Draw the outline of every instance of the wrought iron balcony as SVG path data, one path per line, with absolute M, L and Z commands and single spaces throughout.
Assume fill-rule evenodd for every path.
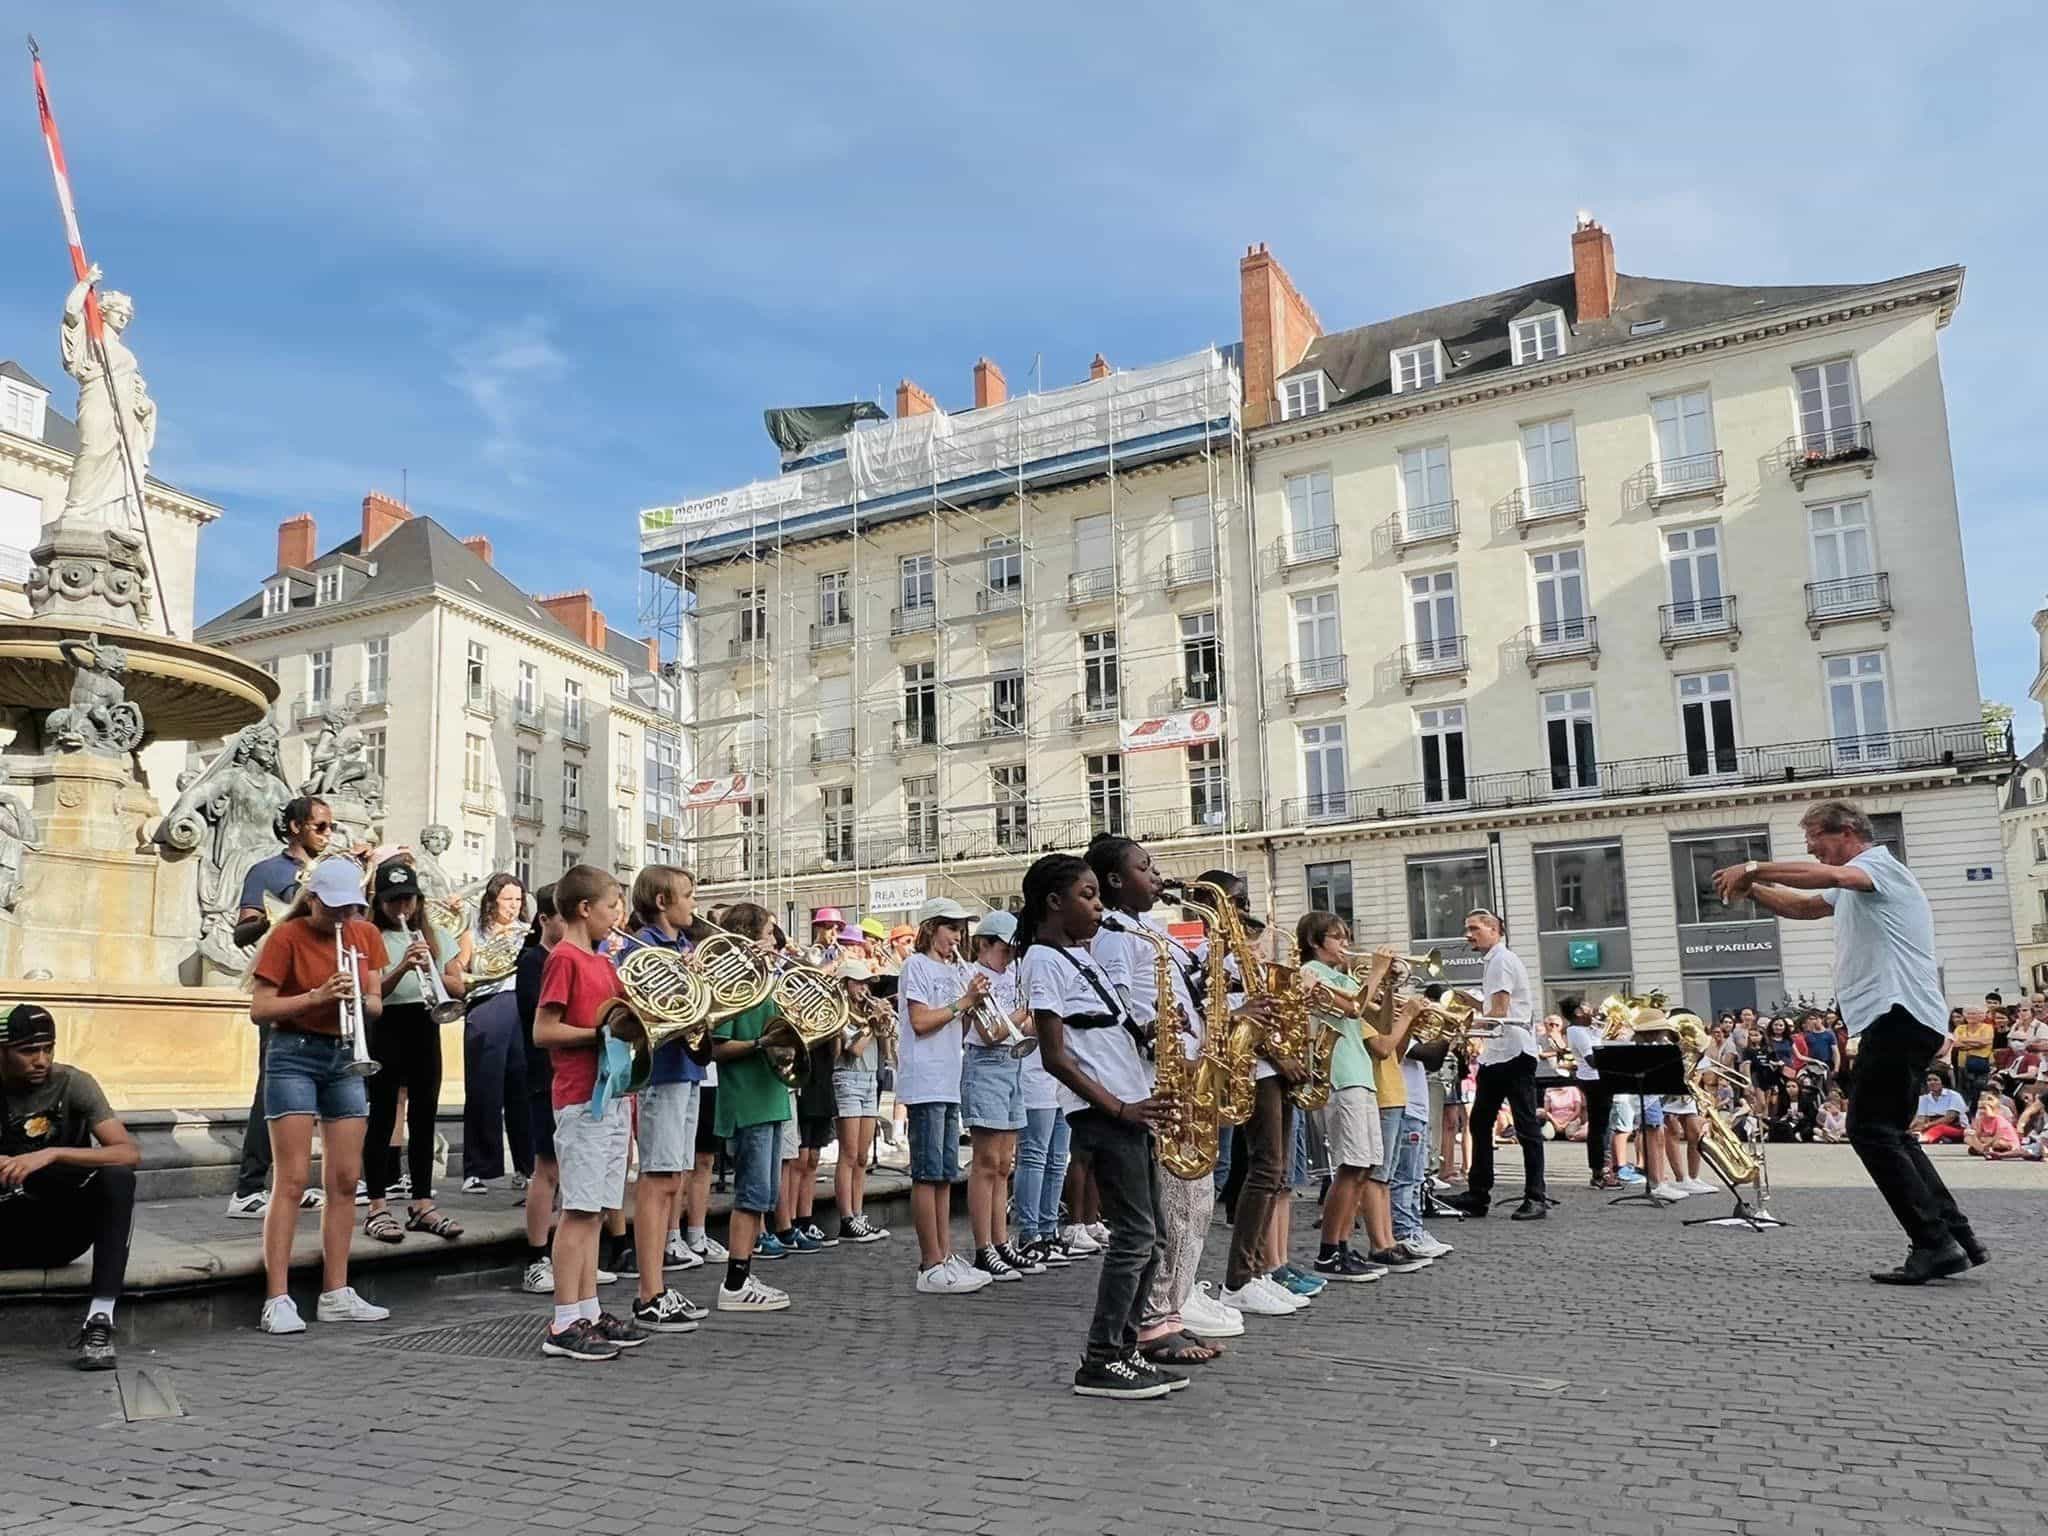
M 1058 712 L 1059 723 L 1066 729 L 1088 728 L 1116 724 L 1120 718 L 1121 696 L 1119 692 L 1103 693 L 1099 692 L 1092 696 L 1086 693 L 1075 693 Z
M 472 687 L 466 689 L 464 707 L 468 712 L 487 719 L 495 719 L 504 706 L 504 699 L 500 694 L 486 687 Z
M 500 797 L 497 789 L 487 786 L 466 785 L 462 791 L 461 802 L 463 811 L 494 816 L 500 811 Z
M 812 733 L 810 745 L 810 761 L 814 764 L 848 761 L 854 756 L 854 732 L 850 727 Z
M 765 620 L 760 620 L 748 631 L 736 633 L 729 638 L 728 653 L 734 657 L 745 657 L 765 654 L 768 650 L 770 639 Z
M 1653 509 L 1673 501 L 1701 495 L 1718 495 L 1726 488 L 1722 451 L 1716 450 L 1654 461 L 1645 471 L 1648 481 L 1647 501 Z
M 541 800 L 537 796 L 527 795 L 514 795 L 511 805 L 511 817 L 516 822 L 532 825 L 541 825 L 544 821 L 544 814 Z
M 1385 525 L 1389 543 L 1398 558 L 1411 548 L 1440 541 L 1455 542 L 1459 535 L 1458 503 L 1455 498 L 1439 502 L 1409 507 L 1393 515 Z
M 1205 546 L 1197 549 L 1170 554 L 1166 559 L 1163 575 L 1163 584 L 1169 590 L 1211 583 L 1216 575 L 1217 565 L 1214 546 Z
M 1666 656 L 1671 656 L 1679 645 L 1695 641 L 1728 640 L 1732 649 L 1739 643 L 1740 629 L 1737 617 L 1737 599 L 1731 594 L 1659 605 L 1660 642 Z
M 1347 657 L 1342 653 L 1330 656 L 1303 659 L 1289 666 L 1283 673 L 1285 690 L 1290 700 L 1315 693 L 1343 690 L 1347 681 Z
M 1027 735 L 1027 727 L 1022 711 L 998 710 L 982 710 L 977 712 L 971 728 L 965 740 L 975 743 L 998 741 L 1022 741 Z
M 618 793 L 631 794 L 637 792 L 638 778 L 636 770 L 629 764 L 622 763 L 617 766 L 615 773 L 615 785 Z
M 589 711 L 579 702 L 574 708 L 565 703 L 558 710 L 558 734 L 565 745 L 587 748 L 590 740 Z
M 302 693 L 294 697 L 291 708 L 291 721 L 294 729 L 322 719 L 330 708 L 334 707 L 337 701 L 330 695 L 317 697 Z
M 1105 567 L 1074 572 L 1068 577 L 1067 600 L 1069 607 L 1076 607 L 1095 602 L 1107 600 L 1114 596 L 1116 584 L 1114 567 Z
M 891 629 L 892 637 L 912 635 L 931 631 L 936 625 L 936 606 L 929 601 L 906 607 L 899 607 L 892 610 Z
M 1780 460 L 1796 488 L 1803 488 L 1810 475 L 1842 467 L 1859 466 L 1867 479 L 1871 474 L 1876 456 L 1871 423 L 1864 421 L 1838 427 L 1831 427 L 1789 437 L 1779 450 Z
M 1532 673 L 1548 662 L 1588 659 L 1596 666 L 1600 652 L 1596 617 L 1589 615 L 1546 621 L 1526 627 L 1521 633 L 1527 663 Z
M 584 836 L 588 833 L 589 818 L 587 810 L 581 806 L 565 804 L 560 808 L 560 827 L 565 835 Z
M 1876 618 L 1887 630 L 1893 613 L 1888 572 L 1880 571 L 1866 574 L 1806 584 L 1807 621 L 1811 637 L 1817 638 L 1821 627 L 1830 623 Z
M 932 716 L 919 716 L 907 721 L 891 721 L 891 741 L 893 749 L 897 751 L 931 749 L 938 745 L 938 730 L 936 718 Z
M 1508 501 L 1518 533 L 1525 539 L 1530 528 L 1557 520 L 1572 519 L 1584 524 L 1587 511 L 1584 476 L 1574 476 L 1531 484 L 1511 492 Z
M 1469 637 L 1462 635 L 1450 635 L 1408 643 L 1401 647 L 1401 672 L 1405 691 L 1412 692 L 1416 682 L 1429 679 L 1461 677 L 1470 672 Z
M 982 585 L 975 589 L 974 616 L 976 620 L 1017 614 L 1021 611 L 1022 599 L 1021 579 L 1002 585 Z
M 512 699 L 512 715 L 515 728 L 538 734 L 545 730 L 545 711 L 538 698 L 521 696 L 515 693 Z
M 829 624 L 812 624 L 810 628 L 809 649 L 813 653 L 851 646 L 854 639 L 854 626 L 850 618 Z
M 1275 546 L 1278 562 L 1284 570 L 1310 564 L 1336 560 L 1342 551 L 1338 527 L 1333 523 L 1293 530 L 1283 535 Z

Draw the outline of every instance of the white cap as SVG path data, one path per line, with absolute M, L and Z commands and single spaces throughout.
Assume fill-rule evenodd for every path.
M 969 920 L 969 913 L 960 903 L 950 898 L 941 896 L 928 899 L 918 911 L 918 926 L 935 919 L 963 923 Z

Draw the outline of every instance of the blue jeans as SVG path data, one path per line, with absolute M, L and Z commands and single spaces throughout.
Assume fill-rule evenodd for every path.
M 737 1127 L 731 1140 L 735 1172 L 732 1208 L 762 1216 L 772 1215 L 776 1207 L 780 1180 L 779 1152 L 784 1122 L 768 1122 Z
M 1057 1234 L 1059 1209 L 1069 1154 L 1069 1127 L 1064 1112 L 1055 1109 L 1027 1109 L 1027 1124 L 1019 1136 L 1015 1162 L 1013 1198 L 1017 1233 L 1024 1238 L 1052 1238 Z
M 1420 1190 L 1428 1148 L 1427 1122 L 1404 1114 L 1396 1133 L 1397 1141 L 1388 1148 L 1392 1163 L 1390 1187 L 1393 1232 L 1396 1242 L 1419 1236 L 1423 1230 L 1420 1203 Z
M 1289 1188 L 1299 1187 L 1308 1181 L 1309 1155 L 1308 1117 L 1306 1113 L 1297 1113 L 1294 1118 L 1294 1125 L 1288 1177 Z
M 1214 1185 L 1219 1199 L 1223 1197 L 1231 1174 L 1234 1127 L 1224 1125 L 1219 1128 L 1219 1140 L 1218 1155 L 1213 1175 Z

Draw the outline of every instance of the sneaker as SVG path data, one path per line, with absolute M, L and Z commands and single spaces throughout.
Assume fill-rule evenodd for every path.
M 226 1216 L 237 1219 L 262 1219 L 268 1207 L 268 1195 L 266 1191 L 258 1191 L 246 1196 L 231 1196 L 227 1203 Z
M 551 1294 L 554 1289 L 554 1273 L 551 1256 L 542 1256 L 529 1264 L 523 1273 L 521 1285 L 522 1291 L 529 1294 Z
M 367 1183 L 365 1179 L 358 1179 L 355 1186 L 354 1197 L 354 1203 L 359 1207 L 365 1207 L 368 1203 Z
M 1085 1257 L 1100 1253 L 1102 1245 L 1094 1238 L 1086 1227 L 1077 1223 L 1069 1225 L 1061 1230 L 1059 1237 L 1071 1256 Z
M 1288 1263 L 1271 1272 L 1268 1278 L 1297 1296 L 1312 1297 L 1325 1288 L 1327 1281 Z
M 760 1312 L 784 1310 L 791 1304 L 787 1293 L 764 1284 L 758 1277 L 749 1275 L 739 1290 L 733 1291 L 721 1285 L 717 1295 L 716 1306 L 718 1311 L 751 1311 Z
M 616 1283 L 620 1278 L 618 1274 L 601 1266 L 597 1268 L 595 1277 L 597 1285 L 602 1286 Z
M 1237 1309 L 1219 1300 L 1211 1294 L 1212 1288 L 1209 1282 L 1199 1282 L 1195 1288 L 1194 1296 L 1209 1304 L 1226 1317 L 1238 1323 L 1242 1323 L 1242 1313 Z
M 728 1261 L 729 1253 L 725 1246 L 706 1234 L 702 1238 L 686 1239 L 686 1246 L 689 1250 L 707 1263 L 722 1263 Z
M 949 1256 L 945 1261 L 919 1272 L 915 1287 L 918 1292 L 928 1294 L 966 1294 L 978 1291 L 994 1281 L 995 1275 L 965 1265 L 957 1256 Z
M 840 1220 L 838 1237 L 841 1241 L 864 1244 L 881 1240 L 884 1234 L 870 1224 L 863 1213 Z
M 1377 1263 L 1368 1261 L 1347 1247 L 1340 1247 L 1336 1254 L 1326 1258 L 1318 1258 L 1314 1264 L 1315 1273 L 1327 1280 L 1351 1283 L 1371 1283 L 1381 1278 L 1387 1268 Z
M 77 1366 L 80 1370 L 99 1371 L 115 1369 L 117 1364 L 114 1342 L 114 1326 L 110 1317 L 104 1313 L 93 1313 L 83 1326 L 74 1347 L 79 1351 Z
M 1004 1282 L 1021 1281 L 1024 1277 L 1023 1273 L 1009 1262 L 999 1249 L 992 1247 L 984 1247 L 977 1250 L 973 1263 L 975 1269 L 989 1276 L 991 1280 Z
M 698 1322 L 686 1313 L 683 1299 L 674 1289 L 667 1289 L 651 1300 L 636 1300 L 632 1308 L 632 1322 L 643 1330 L 661 1333 L 684 1333 L 697 1330 Z
M 1691 1194 L 1712 1194 L 1716 1192 L 1716 1186 L 1708 1182 L 1695 1178 L 1688 1178 L 1677 1181 L 1680 1188 Z
M 1242 1314 L 1225 1308 L 1205 1294 L 1203 1290 L 1197 1290 L 1181 1308 L 1182 1324 L 1186 1331 L 1202 1338 L 1228 1338 L 1241 1336 L 1244 1332 Z
M 628 1278 L 638 1278 L 639 1270 L 635 1249 L 628 1246 L 619 1249 L 611 1268 L 618 1276 Z
M 395 1199 L 409 1200 L 412 1194 L 412 1186 L 409 1172 L 401 1172 L 397 1182 L 388 1193 Z
M 792 1250 L 784 1245 L 773 1233 L 762 1231 L 757 1240 L 753 1257 L 757 1260 L 778 1260 L 788 1257 Z
M 1371 1252 L 1369 1256 L 1372 1263 L 1384 1266 L 1390 1273 L 1410 1273 L 1432 1265 L 1433 1258 L 1415 1253 L 1404 1244 L 1397 1242 L 1388 1248 Z
M 1636 1165 L 1624 1165 L 1616 1171 L 1616 1177 L 1623 1183 L 1634 1184 L 1647 1183 L 1646 1177 Z
M 1424 1230 L 1415 1236 L 1402 1240 L 1402 1245 L 1413 1253 L 1432 1259 L 1444 1257 L 1455 1251 L 1452 1245 L 1442 1242 Z
M 1649 1193 L 1657 1199 L 1672 1202 L 1688 1197 L 1690 1191 L 1677 1183 L 1669 1181 L 1649 1187 Z
M 678 1235 L 668 1241 L 664 1249 L 664 1267 L 686 1271 L 700 1266 L 706 1261 L 684 1243 Z
M 1263 1276 L 1256 1276 L 1239 1289 L 1225 1288 L 1220 1294 L 1220 1303 L 1244 1315 L 1271 1316 L 1290 1316 L 1298 1309 L 1298 1299 L 1288 1295 L 1284 1301 L 1273 1294 L 1277 1287 L 1272 1287 Z
M 317 1187 L 307 1188 L 303 1193 L 298 1204 L 301 1210 L 317 1211 L 323 1209 L 325 1201 L 324 1191 Z
M 1087 1233 L 1096 1243 L 1100 1247 L 1106 1247 L 1110 1240 L 1110 1232 L 1105 1223 L 1098 1221 L 1086 1225 L 1085 1229 Z
M 805 1227 L 795 1227 L 780 1240 L 785 1251 L 800 1254 L 818 1253 L 825 1245 L 812 1236 Z
M 639 1347 L 647 1341 L 648 1335 L 634 1323 L 607 1312 L 601 1312 L 594 1326 L 605 1341 L 622 1349 Z
M 812 1220 L 799 1227 L 798 1232 L 801 1237 L 808 1237 L 818 1248 L 827 1248 L 838 1245 L 839 1238 L 826 1233 Z
M 1047 1268 L 1071 1266 L 1072 1260 L 1063 1247 L 1056 1239 L 1048 1238 L 1032 1239 L 1026 1250 L 1036 1262 Z
M 530 1181 L 527 1175 L 516 1172 L 511 1177 L 511 1187 L 513 1191 L 523 1193 L 528 1187 Z
M 1144 1358 L 1142 1354 L 1134 1353 L 1126 1361 L 1141 1378 L 1165 1381 L 1168 1392 L 1181 1390 L 1188 1386 L 1190 1380 L 1183 1374 L 1165 1368 Z
M 482 1195 L 489 1193 L 489 1186 L 481 1177 L 471 1176 L 463 1180 L 461 1186 L 461 1192 L 466 1195 Z
M 541 1348 L 543 1355 L 587 1362 L 614 1360 L 622 1353 L 619 1346 L 606 1339 L 596 1326 L 588 1320 L 579 1318 L 566 1329 L 558 1332 L 550 1328 L 544 1336 Z
M 272 1334 L 294 1334 L 306 1332 L 306 1326 L 291 1297 L 286 1295 L 267 1298 L 263 1306 L 259 1323 L 260 1331 Z
M 1027 1276 L 1043 1275 L 1046 1271 L 1046 1265 L 1034 1257 L 1009 1243 L 996 1244 L 996 1251 L 1017 1271 Z
M 1073 1393 L 1083 1396 L 1136 1400 L 1165 1396 L 1172 1389 L 1168 1383 L 1148 1374 L 1141 1374 L 1129 1359 L 1104 1361 L 1084 1361 L 1074 1374 Z
M 320 1322 L 380 1322 L 390 1317 L 389 1309 L 371 1303 L 363 1298 L 351 1287 L 346 1286 L 337 1290 L 322 1293 L 317 1301 L 316 1316 Z
M 1266 1275 L 1257 1276 L 1254 1283 L 1261 1287 L 1268 1296 L 1277 1298 L 1292 1306 L 1297 1312 L 1311 1306 L 1312 1297 L 1296 1291 Z

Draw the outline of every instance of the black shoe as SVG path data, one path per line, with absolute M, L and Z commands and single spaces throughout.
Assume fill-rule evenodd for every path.
M 1084 1361 L 1076 1371 L 1073 1381 L 1073 1390 L 1076 1395 L 1108 1398 L 1143 1399 L 1166 1396 L 1172 1389 L 1169 1384 L 1149 1374 L 1139 1373 L 1132 1361 L 1119 1359 L 1104 1361 Z
M 1490 1202 L 1484 1197 L 1476 1196 L 1469 1191 L 1444 1197 L 1441 1202 L 1446 1207 L 1468 1217 L 1483 1218 L 1488 1214 Z
M 79 1351 L 77 1365 L 80 1370 L 96 1371 L 116 1369 L 117 1363 L 113 1341 L 114 1326 L 106 1313 L 93 1313 L 82 1328 L 75 1346 Z
M 1140 1354 L 1133 1354 L 1126 1362 L 1141 1378 L 1165 1382 L 1168 1392 L 1182 1390 L 1189 1385 L 1188 1377 L 1178 1372 L 1166 1369 L 1146 1359 Z
M 600 1266 L 623 1278 L 637 1278 L 639 1273 L 635 1250 L 630 1246 L 620 1248 L 610 1263 L 601 1263 Z
M 1541 1199 L 1524 1199 L 1511 1216 L 1510 1220 L 1521 1221 L 1543 1220 L 1547 1218 L 1549 1201 Z
M 1410 1273 L 1433 1265 L 1433 1259 L 1412 1253 L 1403 1245 L 1396 1243 L 1388 1248 L 1369 1252 L 1367 1256 L 1370 1263 L 1396 1273 Z
M 1050 1239 L 1034 1239 L 1026 1250 L 1036 1262 L 1048 1268 L 1069 1267 L 1072 1261 L 1059 1243 Z
M 1951 1229 L 1951 1235 L 1968 1258 L 1972 1267 L 1980 1267 L 1989 1263 L 1991 1257 L 1988 1251 L 1970 1228 L 1965 1227 L 1958 1229 Z
M 1870 1278 L 1877 1283 L 1891 1285 L 1920 1285 L 1934 1279 L 1951 1277 L 1966 1272 L 1972 1265 L 1968 1253 L 1957 1243 L 1952 1241 L 1938 1248 L 1912 1248 L 1903 1264 L 1893 1270 L 1871 1272 Z

